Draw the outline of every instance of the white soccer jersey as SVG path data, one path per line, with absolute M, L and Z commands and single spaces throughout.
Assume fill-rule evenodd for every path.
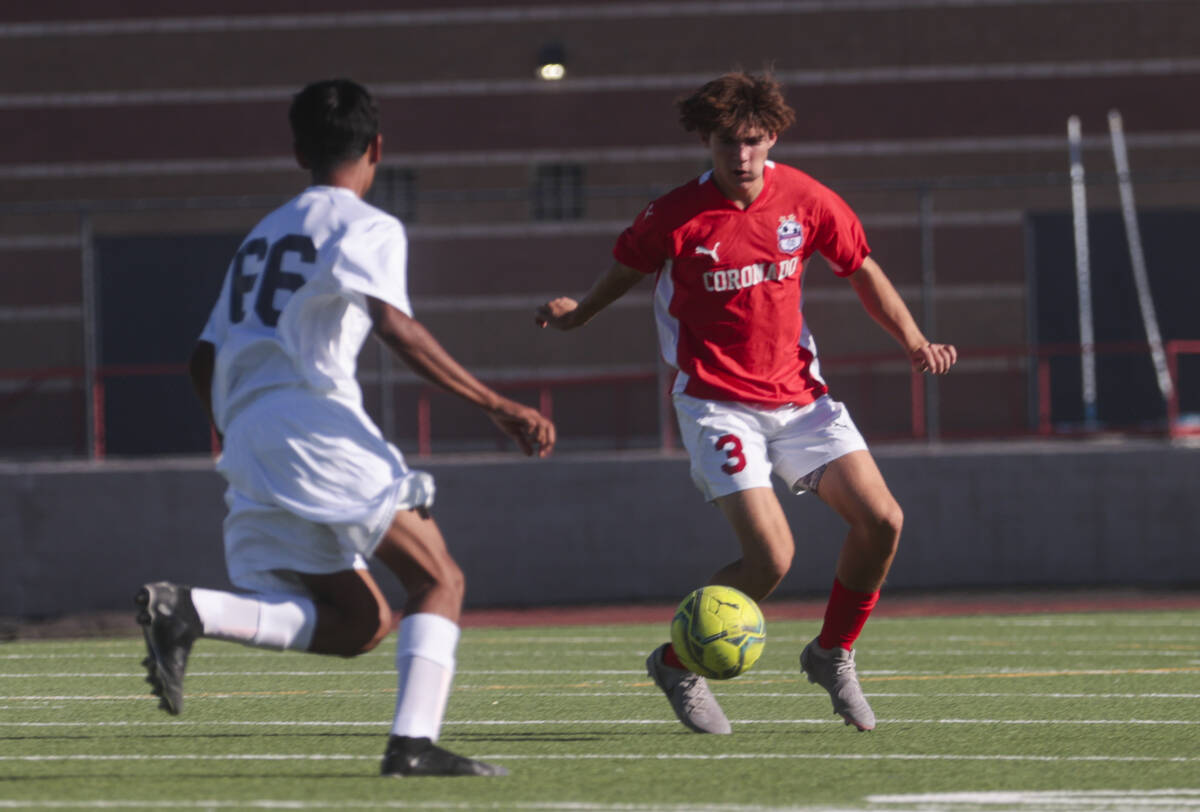
M 365 297 L 372 296 L 412 315 L 406 289 L 406 240 L 401 222 L 366 203 L 348 189 L 318 186 L 307 190 L 263 219 L 245 240 L 230 265 L 220 296 L 200 339 L 216 346 L 212 394 L 214 418 L 226 441 L 216 468 L 228 482 L 226 500 L 229 510 L 224 525 L 225 557 L 231 581 L 251 589 L 295 590 L 293 581 L 270 579 L 278 571 L 320 573 L 362 567 L 399 510 L 430 505 L 435 493 L 431 475 L 408 468 L 401 453 L 385 439 L 363 408 L 361 390 L 356 379 L 357 356 L 372 326 Z
M 411 315 L 406 278 L 407 241 L 402 224 L 395 218 L 365 202 L 348 189 L 315 185 L 264 218 L 250 233 L 231 262 L 219 298 L 200 337 L 217 347 L 211 400 L 217 428 L 225 432 L 235 415 L 258 395 L 270 389 L 296 387 L 359 406 L 362 395 L 355 376 L 358 355 L 371 327 L 365 296 L 375 297 Z

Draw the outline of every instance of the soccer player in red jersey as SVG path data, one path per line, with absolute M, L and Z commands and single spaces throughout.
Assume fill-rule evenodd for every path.
M 581 327 L 648 275 L 655 276 L 654 310 L 662 355 L 676 371 L 672 396 L 696 486 L 725 514 L 741 545 L 741 557 L 717 571 L 709 582 L 737 587 L 759 601 L 772 592 L 790 568 L 796 544 L 770 479 L 773 472 L 795 493 L 813 492 L 849 524 L 820 634 L 803 649 L 799 662 L 808 679 L 830 692 L 834 712 L 861 731 L 875 728 L 875 718 L 856 677 L 853 645 L 876 603 L 899 542 L 903 515 L 844 405 L 830 398 L 818 364 L 816 347 L 803 316 L 801 279 L 807 259 L 819 251 L 838 275 L 847 278 L 869 315 L 899 343 L 917 370 L 944 375 L 957 360 L 955 347 L 928 341 L 870 251 L 859 218 L 839 196 L 803 172 L 768 160 L 768 152 L 795 118 L 774 77 L 736 72 L 720 76 L 677 103 L 684 129 L 697 132 L 711 154 L 712 170 L 652 202 L 616 240 L 613 263 L 580 301 L 561 296 L 537 308 L 536 323 L 565 331 Z M 668 642 L 647 659 L 648 672 L 668 697 L 680 721 L 696 732 L 729 733 L 732 727 L 701 677 L 686 670 Z

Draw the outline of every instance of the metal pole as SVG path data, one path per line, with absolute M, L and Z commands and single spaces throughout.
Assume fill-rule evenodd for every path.
M 1028 353 L 1026 362 L 1027 392 L 1027 427 L 1034 432 L 1040 430 L 1040 377 L 1039 372 L 1040 356 L 1038 350 L 1040 339 L 1038 320 L 1038 297 L 1039 275 L 1035 242 L 1034 227 L 1031 216 L 1027 213 L 1024 218 L 1024 244 L 1026 279 L 1026 338 Z
M 933 193 L 926 185 L 919 190 L 919 221 L 921 253 L 921 276 L 923 327 L 926 336 L 936 336 L 935 276 L 933 218 Z M 932 375 L 924 375 L 925 401 L 925 433 L 928 442 L 936 442 L 939 437 L 940 418 L 938 385 L 936 377 Z
M 1083 416 L 1085 425 L 1094 425 L 1098 418 L 1096 373 L 1092 299 L 1090 277 L 1090 260 L 1085 178 L 1082 157 L 1081 123 L 1078 116 L 1071 116 L 1068 120 L 1068 138 L 1071 194 L 1073 217 L 1081 355 Z
M 99 353 L 99 321 L 96 300 L 96 290 L 93 223 L 90 212 L 81 211 L 79 225 L 81 276 L 82 333 L 83 351 L 83 376 L 86 430 L 86 454 L 91 460 L 102 456 L 99 446 L 99 433 L 97 429 L 98 412 L 95 399 L 97 395 L 96 383 Z
M 1137 218 L 1122 120 L 1118 111 L 1112 110 L 1108 115 L 1114 158 L 1134 280 L 1137 291 L 1139 305 L 1159 388 L 1165 402 L 1170 403 L 1173 387 L 1154 308 Z

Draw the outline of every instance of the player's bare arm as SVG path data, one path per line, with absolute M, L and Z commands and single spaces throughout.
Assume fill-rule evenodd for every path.
M 484 384 L 457 362 L 421 323 L 383 301 L 368 296 L 368 310 L 372 319 L 375 334 L 402 360 L 415 372 L 446 391 L 459 396 L 483 409 L 499 428 L 515 440 L 524 454 L 544 457 L 550 454 L 557 439 L 554 424 L 535 409 L 504 397 Z
M 538 307 L 535 317 L 536 324 L 540 327 L 551 327 L 564 331 L 583 326 L 602 310 L 622 296 L 646 276 L 642 272 L 615 261 L 612 266 L 598 279 L 581 301 L 566 297 L 559 297 Z
M 919 371 L 945 375 L 957 361 L 956 347 L 948 344 L 931 343 L 919 329 L 909 310 L 879 264 L 869 256 L 848 279 L 869 315 L 903 347 L 908 354 L 913 367 Z
M 188 371 L 194 391 L 203 405 L 211 425 L 216 426 L 213 416 L 211 391 L 215 362 L 215 346 L 207 341 L 197 341 L 189 360 Z

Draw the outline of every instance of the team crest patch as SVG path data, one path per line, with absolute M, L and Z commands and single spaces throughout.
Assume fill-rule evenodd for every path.
M 788 254 L 796 253 L 801 248 L 804 239 L 803 228 L 800 222 L 796 220 L 795 215 L 780 216 L 780 224 L 777 231 L 779 249 Z

